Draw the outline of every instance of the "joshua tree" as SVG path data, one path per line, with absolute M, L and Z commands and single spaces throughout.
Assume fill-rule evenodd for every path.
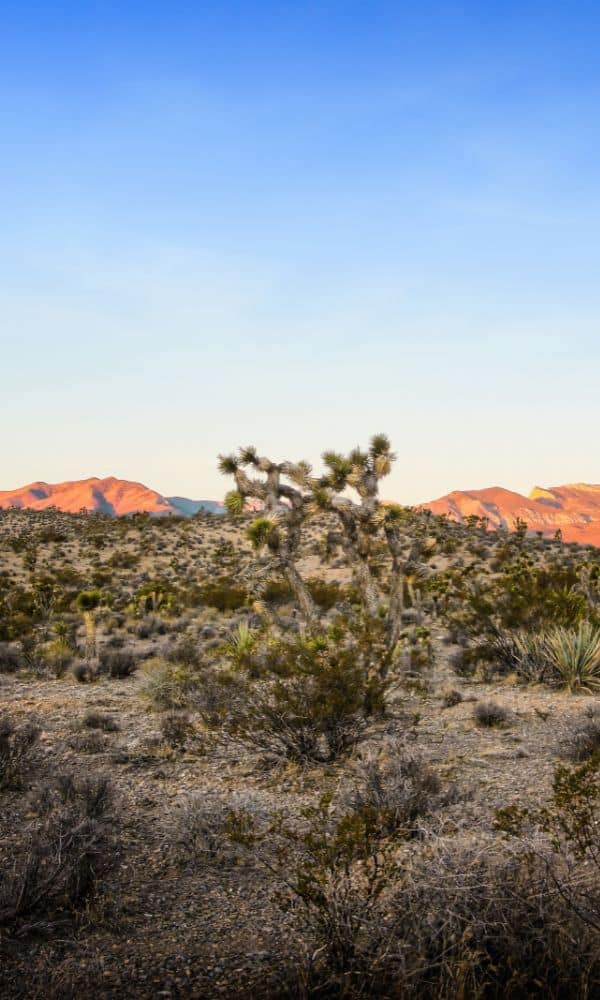
M 248 530 L 248 536 L 256 548 L 267 547 L 273 563 L 286 579 L 309 626 L 316 624 L 318 616 L 315 604 L 296 566 L 303 525 L 310 511 L 312 500 L 312 495 L 290 484 L 289 480 L 300 482 L 311 472 L 305 463 L 276 463 L 265 457 L 260 457 L 253 446 L 239 449 L 238 455 L 219 456 L 219 469 L 224 474 L 233 475 L 237 488 L 226 495 L 225 504 L 231 514 L 242 514 L 246 500 L 257 499 L 263 504 L 264 514 L 254 520 Z M 262 473 L 264 478 L 249 478 L 247 467 Z
M 308 484 L 312 489 L 315 506 L 332 512 L 338 517 L 340 532 L 329 532 L 327 543 L 330 550 L 338 546 L 342 548 L 352 568 L 366 614 L 371 618 L 377 618 L 381 602 L 378 588 L 373 574 L 372 563 L 374 543 L 380 533 L 381 520 L 379 514 L 379 481 L 388 475 L 395 457 L 388 439 L 383 433 L 372 437 L 367 452 L 356 448 L 346 456 L 332 451 L 325 452 L 322 457 L 328 472 L 319 479 L 309 479 Z M 358 494 L 358 502 L 344 493 L 349 486 Z
M 400 530 L 405 521 L 405 511 L 397 505 L 391 504 L 383 510 L 382 519 L 383 527 L 392 562 L 389 601 L 386 622 L 389 649 L 394 649 L 400 637 L 405 590 L 408 594 L 413 605 L 415 601 L 415 583 L 427 573 L 422 561 L 433 551 L 437 541 L 432 537 L 416 538 L 407 547 Z
M 296 567 L 303 524 L 309 516 L 319 510 L 328 512 L 337 518 L 339 529 L 327 532 L 326 543 L 329 554 L 341 547 L 353 572 L 366 618 L 372 624 L 385 623 L 385 645 L 391 654 L 399 639 L 405 590 L 414 598 L 413 584 L 423 574 L 422 559 L 432 548 L 432 539 L 418 539 L 407 545 L 402 526 L 406 520 L 406 511 L 396 505 L 380 505 L 379 482 L 390 473 L 395 456 L 384 433 L 373 436 L 366 451 L 356 448 L 346 456 L 330 450 L 322 455 L 327 471 L 322 477 L 314 476 L 308 463 L 274 462 L 258 455 L 253 447 L 241 449 L 237 455 L 221 456 L 219 462 L 221 471 L 234 477 L 236 489 L 227 494 L 225 502 L 230 513 L 241 514 L 248 499 L 259 499 L 264 507 L 264 513 L 253 521 L 247 534 L 257 548 L 265 545 L 292 589 L 299 607 L 311 627 L 318 618 L 313 600 Z M 386 614 L 382 615 L 384 600 L 377 578 L 377 563 L 386 547 L 391 555 L 392 566 L 390 594 Z M 263 473 L 263 478 L 250 478 L 247 468 Z

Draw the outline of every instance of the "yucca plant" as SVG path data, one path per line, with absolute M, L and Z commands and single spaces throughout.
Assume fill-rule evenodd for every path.
M 255 656 L 258 639 L 257 631 L 251 628 L 247 622 L 241 622 L 237 629 L 227 641 L 224 647 L 224 652 L 235 669 L 245 671 L 252 677 L 258 676 L 259 672 Z
M 549 663 L 564 685 L 571 691 L 586 691 L 590 692 L 600 690 L 600 628 L 584 621 L 580 623 L 576 630 L 558 627 L 547 632 L 543 638 L 543 651 Z

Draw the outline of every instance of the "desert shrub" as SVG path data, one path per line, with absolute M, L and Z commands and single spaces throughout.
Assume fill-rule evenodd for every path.
M 251 677 L 257 678 L 262 672 L 263 659 L 260 647 L 260 634 L 256 629 L 252 629 L 247 622 L 243 621 L 238 626 L 236 630 L 230 634 L 223 647 L 223 653 L 235 669 L 243 671 Z
M 576 720 L 571 731 L 561 740 L 561 748 L 564 755 L 575 761 L 585 761 L 593 757 L 600 758 L 600 715 L 593 713 L 586 713 Z
M 79 683 L 91 683 L 98 679 L 98 673 L 91 663 L 84 661 L 75 664 L 72 669 L 72 673 L 75 679 Z
M 137 669 L 139 665 L 139 659 L 133 651 L 121 649 L 102 649 L 99 655 L 99 672 L 107 675 L 112 678 L 126 678 L 131 676 Z
M 188 665 L 166 660 L 160 657 L 154 657 L 143 664 L 142 671 L 143 679 L 140 693 L 150 704 L 152 708 L 159 710 L 182 709 L 189 706 L 191 700 L 201 684 L 201 677 L 198 671 Z
M 503 631 L 499 629 L 475 648 L 474 653 L 480 654 L 481 658 L 491 662 L 502 673 L 513 672 L 526 682 L 541 683 L 548 680 L 551 672 L 549 663 L 544 651 L 544 644 L 542 635 L 521 630 Z
M 136 567 L 140 561 L 140 554 L 122 550 L 113 552 L 107 561 L 107 565 L 115 569 L 130 569 Z
M 248 599 L 248 593 L 245 587 L 234 580 L 227 577 L 221 577 L 199 585 L 195 588 L 189 599 L 191 604 L 202 605 L 214 608 L 222 612 L 237 610 L 246 604 Z
M 313 599 L 318 606 L 326 611 L 334 607 L 347 596 L 345 591 L 338 583 L 314 577 L 306 581 L 307 587 Z
M 448 708 L 453 707 L 459 704 L 464 700 L 461 692 L 455 689 L 450 689 L 442 694 L 442 704 L 444 708 Z
M 0 673 L 16 673 L 23 665 L 22 655 L 19 649 L 10 643 L 6 642 L 0 642 Z
M 29 721 L 20 723 L 6 711 L 0 715 L 0 790 L 18 782 L 32 757 L 32 751 L 39 738 L 41 730 L 38 726 Z
M 26 831 L 16 856 L 2 856 L 0 871 L 0 926 L 8 932 L 23 934 L 30 930 L 68 920 L 74 907 L 78 907 L 91 893 L 97 880 L 105 869 L 113 852 L 112 789 L 107 778 L 77 778 L 67 775 L 58 777 L 51 786 L 46 786 L 33 805 L 36 818 Z
M 196 667 L 200 666 L 202 659 L 201 651 L 199 646 L 192 636 L 187 635 L 183 637 L 170 649 L 166 652 L 165 657 L 169 662 L 179 663 L 186 666 L 192 667 Z
M 227 670 L 208 665 L 201 661 L 197 667 L 156 657 L 146 662 L 143 667 L 140 694 L 154 710 L 171 712 L 192 711 L 198 714 L 207 727 L 219 729 L 226 719 L 236 712 L 236 708 L 245 695 L 245 687 L 241 679 Z
M 58 678 L 62 677 L 72 665 L 75 657 L 73 646 L 63 638 L 57 636 L 57 638 L 45 644 L 39 648 L 39 656 L 41 665 L 55 677 Z
M 331 609 L 341 602 L 350 599 L 358 602 L 359 597 L 353 588 L 343 587 L 336 581 L 330 581 L 317 577 L 311 577 L 306 580 L 306 586 L 313 600 L 318 607 L 326 611 Z M 286 604 L 294 601 L 294 594 L 287 580 L 280 578 L 273 578 L 263 585 L 260 592 L 261 599 L 270 604 Z
M 316 974 L 308 995 L 337 996 L 363 996 L 362 988 L 367 986 L 366 969 L 375 956 L 374 942 L 368 940 L 371 929 L 376 928 L 385 917 L 380 904 L 393 870 L 390 851 L 386 846 L 385 812 L 374 807 L 345 808 L 341 800 L 339 809 L 332 809 L 330 796 L 325 796 L 317 806 L 304 809 L 299 822 L 280 814 L 267 830 L 269 852 L 268 869 L 280 886 L 278 900 L 285 909 L 293 908 L 303 933 L 307 935 L 307 949 L 320 956 L 318 966 L 310 971 Z M 252 847 L 259 858 L 262 845 L 260 841 Z
M 237 674 L 225 669 L 206 667 L 202 673 L 202 682 L 198 686 L 190 700 L 190 705 L 199 715 L 206 726 L 212 729 L 228 728 L 230 733 L 236 728 L 235 719 L 244 713 L 248 695 L 248 685 Z
M 490 701 L 488 702 L 480 702 L 474 707 L 473 714 L 474 720 L 480 727 L 487 728 L 500 728 L 509 725 L 511 718 L 511 713 L 504 707 L 495 702 Z
M 265 583 L 261 589 L 261 599 L 269 604 L 286 604 L 293 601 L 293 592 L 287 580 L 280 578 L 272 578 Z
M 598 850 L 598 828 L 600 824 L 600 774 L 595 753 L 591 758 L 575 766 L 560 765 L 555 769 L 550 799 L 544 807 L 531 809 L 514 804 L 496 812 L 496 826 L 510 836 L 518 838 L 530 852 L 541 858 L 549 873 L 556 890 L 584 929 L 590 927 L 600 938 L 600 854 Z M 539 835 L 544 838 L 540 844 Z
M 116 719 L 108 713 L 104 713 L 96 710 L 89 710 L 85 715 L 82 721 L 84 727 L 90 729 L 98 729 L 104 732 L 115 732 L 119 731 L 121 727 Z
M 362 735 L 368 715 L 382 711 L 384 683 L 380 677 L 368 673 L 352 643 L 344 645 L 339 636 L 334 634 L 324 637 L 297 637 L 278 643 L 271 665 L 272 677 L 248 686 L 244 699 L 239 699 L 227 723 L 229 732 L 245 743 L 261 750 L 272 759 L 288 759 L 300 762 L 331 760 L 352 747 Z
M 513 671 L 525 681 L 564 686 L 573 691 L 592 691 L 600 687 L 600 628 L 586 621 L 580 621 L 576 627 L 566 628 L 560 626 L 548 627 L 542 632 L 529 632 L 523 629 L 505 632 L 498 630 L 475 646 L 472 653 L 495 663 L 506 670 Z
M 43 544 L 54 543 L 59 543 L 66 540 L 66 535 L 60 529 L 50 526 L 38 530 L 36 538 L 38 542 Z
M 589 601 L 581 591 L 579 575 L 575 568 L 552 565 L 543 568 L 532 566 L 522 560 L 505 565 L 497 578 L 480 578 L 474 583 L 468 575 L 455 574 L 452 580 L 452 606 L 448 614 L 451 624 L 475 637 L 488 636 L 494 638 L 499 631 L 524 630 L 530 632 L 538 632 L 551 627 L 576 628 L 579 623 L 589 618 L 592 612 Z
M 336 798 L 336 807 L 346 813 L 369 813 L 373 821 L 379 825 L 382 837 L 397 833 L 409 838 L 414 831 L 416 820 L 429 812 L 440 793 L 440 782 L 434 772 L 418 757 L 404 749 L 391 744 L 382 748 L 377 754 L 371 753 L 358 762 Z
M 494 849 L 489 842 L 434 841 L 403 856 L 399 864 L 386 863 L 386 847 L 359 824 L 353 828 L 346 818 L 335 826 L 312 827 L 291 837 L 281 861 L 287 857 L 281 896 L 285 904 L 285 892 L 301 904 L 295 912 L 305 943 L 305 962 L 301 972 L 302 989 L 290 989 L 291 995 L 364 998 L 378 997 L 390 1000 L 473 997 L 520 1000 L 529 996 L 567 997 L 594 995 L 600 984 L 597 936 L 581 922 L 558 891 L 545 863 L 525 848 L 517 850 Z
M 503 664 L 526 680 L 564 686 L 573 691 L 593 691 L 600 687 L 600 628 L 586 621 L 582 621 L 576 628 L 551 627 L 540 633 L 517 632 L 498 634 L 489 645 L 489 649 Z
M 124 646 L 126 641 L 124 636 L 110 634 L 110 627 L 106 625 L 105 630 L 105 634 L 109 636 L 106 641 L 106 646 L 111 649 L 120 649 Z
M 452 651 L 448 658 L 449 665 L 459 677 L 469 677 L 474 673 L 477 661 L 478 653 L 471 649 L 461 647 Z
M 164 635 L 167 631 L 167 627 L 164 621 L 157 617 L 152 615 L 146 615 L 143 619 L 137 626 L 135 630 L 136 636 L 141 639 L 147 639 L 155 635 Z
M 90 729 L 73 735 L 68 740 L 68 746 L 72 749 L 80 753 L 87 753 L 91 754 L 102 753 L 106 748 L 107 742 L 102 732 L 97 729 Z
M 453 845 L 440 841 L 408 862 L 385 910 L 388 921 L 372 928 L 363 947 L 370 962 L 367 973 L 377 990 L 383 988 L 383 996 L 396 996 L 394 983 L 402 982 L 408 985 L 406 997 L 487 997 L 497 1000 L 534 996 L 563 997 L 586 995 L 591 983 L 600 984 L 600 970 L 593 935 L 583 932 L 576 918 L 560 896 L 543 861 L 524 849 L 514 852 L 494 851 L 488 842 Z
M 168 832 L 168 840 L 175 848 L 177 854 L 182 861 L 204 862 L 217 860 L 222 861 L 233 860 L 241 856 L 247 857 L 249 848 L 267 833 L 272 818 L 270 809 L 261 795 L 251 791 L 239 791 L 226 795 L 209 795 L 202 793 L 192 793 L 178 803 L 173 821 Z
M 194 734 L 195 730 L 189 713 L 184 711 L 171 710 L 164 713 L 161 718 L 160 723 L 160 730 L 163 741 L 170 747 L 174 749 L 182 749 Z

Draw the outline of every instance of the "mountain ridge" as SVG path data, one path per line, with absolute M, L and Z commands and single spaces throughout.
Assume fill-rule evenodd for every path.
M 156 516 L 175 515 L 191 516 L 202 509 L 215 513 L 223 513 L 224 507 L 219 501 L 195 500 L 176 496 L 168 497 L 138 482 L 110 476 L 104 478 L 96 477 L 52 484 L 41 481 L 37 481 L 12 490 L 0 491 L 0 508 L 15 507 L 43 510 L 54 506 L 65 512 L 76 513 L 84 509 L 113 516 L 122 516 L 139 512 L 147 512 Z
M 549 538 L 559 530 L 564 540 L 600 546 L 600 484 L 574 483 L 551 487 L 535 485 L 527 495 L 498 486 L 469 490 L 454 490 L 439 498 L 417 505 L 421 509 L 428 509 L 437 514 L 443 514 L 460 522 L 472 516 L 486 519 L 489 528 L 512 530 L 517 520 L 525 521 L 532 532 L 540 531 Z M 167 496 L 139 482 L 112 477 L 94 477 L 52 484 L 39 480 L 11 490 L 0 491 L 0 508 L 17 507 L 41 510 L 54 506 L 65 512 L 76 513 L 83 509 L 115 516 L 122 516 L 146 511 L 155 516 L 192 516 L 201 510 L 216 514 L 224 513 L 223 502 L 215 500 L 195 500 L 180 496 Z
M 492 487 L 474 490 L 455 490 L 435 500 L 421 504 L 421 508 L 462 521 L 473 515 L 486 518 L 491 529 L 513 529 L 517 520 L 525 521 L 532 532 L 541 531 L 543 535 L 550 537 L 560 530 L 563 540 L 600 546 L 600 485 L 580 483 L 551 487 L 534 486 L 528 496 L 500 487 Z

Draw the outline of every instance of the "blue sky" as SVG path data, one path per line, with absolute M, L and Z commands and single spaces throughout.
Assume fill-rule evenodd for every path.
M 498 484 L 521 490 L 569 481 L 600 482 L 595 432 L 599 422 L 600 104 L 600 11 L 597 4 L 514 3 L 256 2 L 24 3 L 0 7 L 0 326 L 2 381 L 0 487 L 109 474 L 140 480 L 164 492 L 213 497 L 225 488 L 215 470 L 216 453 L 251 442 L 274 456 L 317 460 L 324 447 L 350 448 L 380 429 L 388 432 L 400 457 L 385 493 L 407 503 L 432 498 L 452 489 Z

